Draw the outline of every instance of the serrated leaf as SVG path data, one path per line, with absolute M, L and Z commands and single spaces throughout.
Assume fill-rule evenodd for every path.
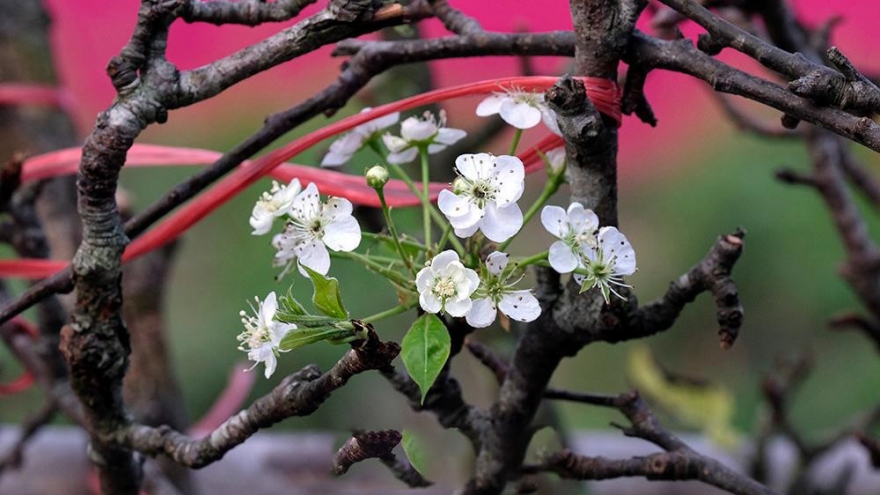
M 348 313 L 345 309 L 343 304 L 338 282 L 337 278 L 327 277 L 317 272 L 304 265 L 300 264 L 308 274 L 314 286 L 313 303 L 318 310 L 327 315 L 339 319 L 348 319 Z
M 422 402 L 445 364 L 450 354 L 451 342 L 449 334 L 443 322 L 435 314 L 427 313 L 417 319 L 410 328 L 401 343 L 401 358 L 412 379 L 418 384 L 422 394 Z
M 401 444 L 405 454 L 413 468 L 421 474 L 425 475 L 427 464 L 426 454 L 427 450 L 424 446 L 424 442 L 410 430 L 403 430 Z
M 321 327 L 309 328 L 298 328 L 289 332 L 282 340 L 279 347 L 282 351 L 288 351 L 314 343 L 326 340 L 332 344 L 343 344 L 357 339 L 352 329 L 340 328 L 334 325 L 326 325 Z

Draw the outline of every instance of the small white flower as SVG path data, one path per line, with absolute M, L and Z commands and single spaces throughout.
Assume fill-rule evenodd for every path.
M 519 231 L 523 223 L 522 212 L 516 202 L 522 194 L 524 187 L 524 166 L 518 157 L 505 155 L 497 156 L 482 153 L 461 155 L 456 160 L 456 170 L 459 175 L 454 184 L 455 192 L 444 190 L 439 195 L 438 206 L 450 222 L 456 235 L 463 238 L 471 236 L 479 229 L 489 239 L 495 242 L 504 242 Z
M 301 192 L 301 185 L 298 179 L 294 178 L 287 186 L 281 186 L 274 180 L 270 191 L 264 192 L 256 203 L 252 211 L 249 222 L 253 230 L 252 235 L 262 235 L 268 233 L 272 226 L 274 219 L 286 214 L 290 211 L 294 198 Z
M 358 151 L 369 141 L 379 134 L 380 131 L 395 124 L 399 121 L 400 115 L 398 111 L 367 122 L 356 127 L 350 132 L 342 136 L 332 143 L 327 154 L 322 158 L 321 167 L 334 167 L 342 165 L 349 161 L 354 154 Z M 368 106 L 360 112 L 362 113 L 372 110 Z
M 458 254 L 452 250 L 447 250 L 436 255 L 427 266 L 419 271 L 416 277 L 416 286 L 419 293 L 419 303 L 423 310 L 430 313 L 437 313 L 442 310 L 454 317 L 462 317 L 470 311 L 473 303 L 470 297 L 479 286 L 479 277 L 475 271 L 466 267 L 460 262 Z
M 606 302 L 609 302 L 609 293 L 625 299 L 611 287 L 612 284 L 618 286 L 632 288 L 623 282 L 623 277 L 633 274 L 636 270 L 636 260 L 634 251 L 627 238 L 614 227 L 602 227 L 597 235 L 598 245 L 594 247 L 586 247 L 583 251 L 587 275 L 580 280 L 582 292 L 598 286 Z
M 560 135 L 555 113 L 549 108 L 545 102 L 543 93 L 531 92 L 515 89 L 510 89 L 503 92 L 494 94 L 485 99 L 477 106 L 476 115 L 483 117 L 492 115 L 499 114 L 504 121 L 513 126 L 520 129 L 528 129 L 534 127 L 542 121 L 553 133 Z
M 581 255 L 586 249 L 596 245 L 595 233 L 599 226 L 598 218 L 592 210 L 586 209 L 579 203 L 575 202 L 570 205 L 567 211 L 558 206 L 550 205 L 544 207 L 541 214 L 541 221 L 546 230 L 559 239 L 550 246 L 548 260 L 552 268 L 562 274 L 572 272 L 581 265 Z
M 398 164 L 408 163 L 417 157 L 420 148 L 426 147 L 428 153 L 433 154 L 443 150 L 466 136 L 466 131 L 445 127 L 446 119 L 445 112 L 441 110 L 439 119 L 429 112 L 425 112 L 423 118 L 410 117 L 404 120 L 401 125 L 401 136 L 394 136 L 386 133 L 383 137 L 383 141 L 390 152 L 387 158 L 389 163 Z
M 322 203 L 317 187 L 311 182 L 295 199 L 289 214 L 289 219 L 284 231 L 273 239 L 273 245 L 277 248 L 276 262 L 291 263 L 294 258 L 298 258 L 300 263 L 321 274 L 325 274 L 329 271 L 330 263 L 328 248 L 334 251 L 353 251 L 361 242 L 361 232 L 358 222 L 352 215 L 352 204 L 345 198 L 331 198 Z M 307 277 L 306 271 L 300 268 L 300 272 Z
M 495 321 L 498 310 L 514 320 L 526 322 L 534 321 L 541 313 L 539 302 L 529 290 L 514 290 L 514 285 L 520 280 L 508 281 L 512 274 L 503 275 L 509 260 L 509 254 L 495 251 L 487 257 L 486 264 L 488 274 L 475 299 L 472 308 L 465 318 L 468 324 L 476 328 L 487 327 Z
M 265 363 L 265 377 L 269 378 L 274 372 L 276 368 L 280 342 L 288 332 L 297 328 L 295 324 L 282 323 L 273 320 L 277 309 L 276 293 L 271 292 L 262 303 L 256 297 L 257 307 L 252 309 L 254 316 L 248 316 L 245 311 L 240 311 L 241 321 L 246 329 L 236 338 L 240 342 L 239 349 L 248 353 L 248 359 L 255 362 L 251 370 L 261 362 Z

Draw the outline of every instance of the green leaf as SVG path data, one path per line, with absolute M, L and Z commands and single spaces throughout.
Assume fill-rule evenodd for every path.
M 357 339 L 352 328 L 343 328 L 333 325 L 324 325 L 324 326 L 312 328 L 298 328 L 289 332 L 282 340 L 279 346 L 282 351 L 287 351 L 325 340 L 332 344 L 340 344 L 349 342 Z
M 423 441 L 410 430 L 403 430 L 402 435 L 402 447 L 410 463 L 416 471 L 423 475 L 425 474 L 427 466 L 426 454 L 427 450 Z
M 308 313 L 303 306 L 293 297 L 292 290 L 292 285 L 288 290 L 286 295 L 281 296 L 279 299 L 279 304 L 278 308 L 279 312 L 288 313 L 292 315 L 303 315 Z
M 304 265 L 299 265 L 306 270 L 314 285 L 313 303 L 318 310 L 327 315 L 339 319 L 348 319 L 348 312 L 345 310 L 339 288 L 338 280 L 334 278 L 329 278 L 315 271 Z
M 427 313 L 417 319 L 410 328 L 401 343 L 401 357 L 406 368 L 413 380 L 418 384 L 422 394 L 422 403 L 427 392 L 433 384 L 443 367 L 450 354 L 451 342 L 449 334 L 443 322 L 435 314 Z

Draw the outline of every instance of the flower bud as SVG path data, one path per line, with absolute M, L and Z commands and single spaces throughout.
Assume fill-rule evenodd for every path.
M 366 171 L 366 181 L 369 186 L 377 190 L 382 189 L 389 179 L 389 174 L 386 168 L 380 165 L 375 165 Z

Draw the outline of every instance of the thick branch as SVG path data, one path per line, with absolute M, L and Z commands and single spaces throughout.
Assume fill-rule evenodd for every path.
M 270 3 L 250 1 L 244 2 L 234 2 L 222 0 L 215 0 L 208 2 L 197 0 L 188 0 L 179 16 L 186 22 L 205 22 L 217 25 L 228 24 L 238 24 L 254 26 L 269 22 L 280 22 L 288 20 L 296 16 L 306 7 L 316 2 L 316 0 L 281 0 Z

